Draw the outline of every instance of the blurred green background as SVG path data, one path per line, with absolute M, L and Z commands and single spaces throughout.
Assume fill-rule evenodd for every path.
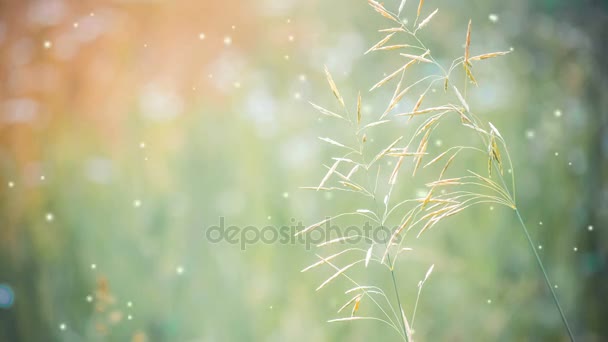
M 248 226 L 311 224 L 330 215 L 362 207 L 357 198 L 302 191 L 301 186 L 317 186 L 337 148 L 319 141 L 317 136 L 345 137 L 350 131 L 314 111 L 308 101 L 339 110 L 322 74 L 326 64 L 351 109 L 355 107 L 357 91 L 362 91 L 366 119 L 379 116 L 392 95 L 390 87 L 369 94 L 366 90 L 399 65 L 397 53 L 362 54 L 383 36 L 376 30 L 392 26 L 362 0 L 302 1 L 293 0 L 193 1 L 131 0 L 95 1 L 53 0 L 33 1 L 1 0 L 0 15 L 0 284 L 14 292 L 14 304 L 0 310 L 0 341 L 337 341 L 398 340 L 391 329 L 375 322 L 325 323 L 348 298 L 342 279 L 316 293 L 315 288 L 333 272 L 328 268 L 299 273 L 317 258 L 301 244 L 255 243 L 243 250 L 239 244 L 209 242 L 205 233 L 223 217 L 227 225 Z M 439 13 L 420 35 L 444 65 L 461 56 L 468 19 L 473 21 L 472 54 L 514 49 L 512 54 L 475 66 L 480 88 L 471 91 L 469 103 L 496 125 L 509 143 L 517 175 L 519 205 L 548 270 L 579 341 L 608 341 L 608 173 L 608 64 L 608 6 L 606 1 L 512 0 L 425 1 L 424 14 L 440 7 Z M 559 341 L 568 339 L 512 210 L 481 205 L 433 228 L 423 239 L 410 241 L 416 251 L 401 260 L 397 273 L 405 308 L 411 313 L 418 283 L 432 263 L 436 267 L 423 292 L 416 320 L 416 341 Z M 389 287 L 389 275 L 379 267 L 352 271 L 357 277 Z M 410 126 L 379 126 L 370 137 L 389 140 Z M 404 172 L 398 191 L 404 197 L 415 193 L 422 185 Z M 404 17 L 416 12 L 417 1 L 407 1 Z M 384 0 L 384 6 L 395 11 L 400 1 Z M 433 153 L 441 151 L 442 141 L 432 140 Z M 457 131 L 446 130 L 441 135 L 448 141 Z M 418 98 L 413 95 L 404 102 L 409 109 Z

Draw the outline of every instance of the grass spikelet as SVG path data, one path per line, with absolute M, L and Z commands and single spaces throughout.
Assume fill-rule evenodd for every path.
M 455 108 L 451 106 L 447 106 L 443 105 L 445 106 L 441 106 L 426 108 L 427 109 L 418 110 L 414 112 L 404 113 L 395 114 L 395 116 L 413 116 L 426 114 L 438 111 L 453 111 L 456 109 Z
M 418 26 L 416 30 L 419 30 L 427 25 L 430 21 L 437 13 L 439 9 L 437 9 L 434 11 L 421 22 Z
M 364 260 L 358 260 L 340 269 L 335 273 L 327 279 L 320 285 L 317 287 L 316 291 L 318 291 L 327 285 L 332 281 L 352 267 L 363 261 Z
M 395 35 L 396 32 L 391 32 L 393 33 L 388 34 L 365 52 L 364 54 L 368 54 L 368 53 L 377 49 L 381 47 L 387 42 L 391 39 L 391 37 Z
M 371 259 L 374 245 L 372 243 L 366 253 L 365 262 L 365 267 L 367 268 Z
M 427 50 L 424 54 L 420 55 L 414 55 L 410 54 L 400 53 L 400 55 L 411 59 L 417 61 L 427 63 L 433 63 L 432 61 L 424 57 L 427 56 L 429 54 L 429 50 Z
M 373 122 L 364 126 L 362 129 L 366 129 L 369 128 L 383 124 L 390 122 L 392 120 L 381 120 L 379 121 Z
M 456 86 L 453 86 L 453 88 L 459 100 L 467 112 L 470 112 L 470 108 L 468 104 Z
M 346 148 L 348 147 L 332 139 L 325 137 L 319 137 L 319 139 L 330 144 L 340 147 Z
M 307 227 L 301 231 L 297 232 L 296 235 L 296 236 L 304 234 L 310 231 L 319 227 L 330 220 L 332 218 L 327 218 L 323 220 Z
M 398 173 L 399 170 L 405 158 L 405 155 L 399 157 L 398 161 L 395 166 L 393 170 L 389 179 L 389 184 L 395 184 Z M 405 154 L 407 152 L 407 148 L 403 148 L 403 154 Z
M 420 95 L 412 110 L 413 113 L 417 112 L 421 105 L 424 98 L 426 94 L 426 91 Z
M 403 139 L 403 136 L 401 136 L 397 139 L 387 147 L 375 156 L 373 160 L 368 164 L 368 168 L 376 162 L 390 151 L 397 143 Z
M 417 18 L 420 17 L 420 16 L 424 2 L 424 0 L 420 0 L 419 3 L 419 5 L 417 11 Z
M 337 100 L 339 101 L 343 108 L 344 106 L 345 108 L 345 104 L 343 99 L 339 92 L 333 79 L 326 65 L 324 69 L 325 71 L 326 77 L 332 91 Z
M 368 0 L 368 2 L 372 8 L 382 15 L 383 16 L 398 23 L 400 23 L 398 19 L 396 18 L 385 9 L 383 5 L 373 0 Z
M 466 37 L 465 44 L 464 65 L 468 64 L 469 60 L 470 52 L 469 53 L 471 41 L 471 34 L 472 20 L 469 20 Z
M 402 72 L 408 68 L 416 62 L 416 60 L 412 60 L 401 67 L 375 84 L 370 90 L 371 91 L 372 91 L 380 87 L 389 81 L 397 76 L 401 72 Z
M 398 10 L 398 16 L 400 16 L 405 5 L 406 1 L 407 0 L 401 0 Z
M 351 316 L 355 316 L 354 315 L 358 310 L 360 306 L 361 298 L 362 300 L 362 295 L 361 295 L 355 300 L 355 304 L 351 313 Z
M 404 28 L 400 27 L 392 27 L 394 28 L 382 29 L 381 29 L 377 31 L 383 33 L 392 32 L 406 32 L 406 30 Z
M 500 52 L 496 52 L 479 55 L 472 57 L 468 60 L 471 62 L 474 61 L 478 61 L 496 57 L 506 55 L 512 52 L 510 51 L 504 51 Z
M 320 189 L 326 182 L 334 172 L 337 168 L 341 160 L 336 160 L 332 166 L 326 174 L 319 185 L 317 189 Z
M 346 179 L 350 180 L 351 178 L 359 168 L 360 167 L 358 164 L 354 166 L 348 174 L 347 173 Z
M 412 45 L 406 44 L 396 44 L 398 45 L 393 45 L 378 47 L 380 48 L 374 49 L 377 51 L 384 51 L 400 49 L 412 47 Z
M 326 109 L 311 102 L 309 102 L 310 104 L 322 114 L 328 116 L 337 118 L 341 119 L 345 119 L 342 116 Z
M 360 301 L 363 295 L 361 294 L 357 294 L 344 304 L 337 312 L 338 313 L 339 313 L 349 306 L 354 302 L 356 303 L 355 305 L 357 308 L 358 310 L 358 304 Z M 351 315 L 352 317 L 352 314 Z
M 322 258 L 317 262 L 301 270 L 302 273 L 319 266 L 327 263 L 331 260 L 339 256 L 351 251 L 356 250 L 355 248 L 348 248 L 350 249 L 346 249 L 334 254 L 327 257 Z
M 432 130 L 427 130 L 427 131 L 421 140 L 421 141 L 417 150 L 418 155 L 419 154 L 416 158 L 416 160 L 413 172 L 413 176 L 415 175 L 418 168 L 422 160 L 423 155 L 422 155 L 426 150 L 428 142 L 428 138 Z

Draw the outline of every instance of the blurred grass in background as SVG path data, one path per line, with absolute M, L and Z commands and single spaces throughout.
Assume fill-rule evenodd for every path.
M 334 150 L 316 138 L 350 133 L 320 116 L 308 105 L 309 100 L 332 108 L 334 102 L 321 69 L 327 65 L 352 109 L 359 89 L 363 90 L 364 115 L 377 116 L 392 95 L 388 91 L 366 92 L 385 73 L 396 68 L 398 54 L 363 54 L 389 25 L 362 1 L 109 1 L 10 1 L 0 2 L 0 279 L 16 293 L 13 307 L 0 310 L 0 341 L 218 341 L 257 340 L 274 341 L 391 340 L 397 335 L 376 323 L 326 324 L 346 298 L 343 283 L 314 292 L 332 270 L 301 274 L 300 270 L 316 260 L 302 245 L 257 243 L 242 250 L 238 244 L 209 243 L 205 231 L 225 218 L 226 225 L 249 226 L 309 224 L 360 205 L 352 198 L 299 191 L 300 186 L 317 185 Z M 441 10 L 422 35 L 438 55 L 460 57 L 469 17 L 474 23 L 472 50 L 479 53 L 515 48 L 511 55 L 475 67 L 480 87 L 471 94 L 471 105 L 499 127 L 510 146 L 517 174 L 519 204 L 539 246 L 542 256 L 577 335 L 584 341 L 605 341 L 608 285 L 606 220 L 608 213 L 606 67 L 606 3 L 602 1 L 440 1 L 424 5 Z M 412 309 L 416 287 L 431 263 L 436 265 L 432 278 L 425 286 L 417 316 L 416 338 L 422 340 L 565 340 L 565 331 L 510 210 L 481 206 L 434 228 L 423 241 L 411 241 L 417 252 L 404 258 L 398 275 L 406 308 Z M 395 135 L 402 127 L 374 131 L 378 139 Z M 412 195 L 419 189 L 403 180 L 399 193 Z M 386 274 L 373 269 L 363 276 L 387 282 Z M 417 99 L 413 94 L 404 104 L 409 109 Z M 385 1 L 385 7 L 397 8 L 399 1 Z M 434 140 L 431 147 L 438 151 L 443 142 Z M 441 136 L 452 138 L 448 127 Z

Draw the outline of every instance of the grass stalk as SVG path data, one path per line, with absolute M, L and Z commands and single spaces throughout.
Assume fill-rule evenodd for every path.
M 390 271 L 394 290 L 399 310 L 401 315 L 403 316 L 404 311 L 402 305 L 399 294 L 398 288 L 394 271 L 394 267 L 390 267 Z M 404 318 L 400 316 L 400 320 L 401 322 L 405 340 L 406 342 L 410 342 L 409 337 Z M 387 260 L 389 265 L 392 265 L 391 261 L 390 252 L 387 256 Z
M 526 225 L 525 224 L 519 210 L 515 207 L 515 211 L 528 242 L 531 249 L 535 257 L 537 263 L 542 273 L 547 286 L 551 293 L 554 302 L 559 312 L 562 321 L 568 333 L 570 340 L 574 342 L 575 340 L 573 333 L 571 330 L 566 317 L 560 304 L 560 302 L 553 288 L 546 271 L 543 263 L 538 253 L 532 240 Z

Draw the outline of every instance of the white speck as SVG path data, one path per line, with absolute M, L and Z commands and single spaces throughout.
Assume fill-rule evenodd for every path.
M 230 36 L 226 36 L 224 39 L 224 45 L 229 46 L 232 44 L 232 38 Z
M 147 48 L 148 45 L 146 44 L 142 45 L 145 47 L 143 48 Z
M 241 87 L 241 83 L 239 82 L 234 82 L 233 86 L 238 89 L 239 88 Z
M 90 268 L 91 266 L 91 269 L 96 269 L 97 265 L 95 264 L 91 264 Z
M 133 202 L 133 206 L 136 207 L 140 207 L 141 205 L 141 201 L 139 200 L 134 200 Z
M 176 273 L 179 275 L 183 274 L 184 272 L 184 268 L 182 266 L 178 266 L 176 269 Z
M 388 160 L 387 162 L 387 166 L 392 166 L 393 164 L 391 160 Z
M 140 148 L 144 149 L 146 146 L 144 142 L 141 142 L 139 145 Z
M 593 231 L 594 228 L 593 225 L 590 225 L 587 227 L 588 231 Z
M 272 216 L 269 215 L 268 217 L 267 215 L 267 219 L 270 220 L 272 219 Z
M 490 210 L 494 210 L 494 206 L 490 206 Z
M 287 192 L 285 192 L 282 194 L 283 198 L 288 198 L 289 197 L 289 193 Z
M 78 22 L 74 22 L 73 25 L 74 28 L 78 28 L 79 24 Z
M 47 213 L 45 217 L 47 219 L 45 220 L 49 222 L 53 221 L 54 217 L 55 216 L 51 213 Z
M 289 55 L 285 55 L 284 58 L 285 60 L 289 60 Z
M 294 95 L 294 99 L 298 100 L 301 99 L 301 94 L 298 92 L 297 91 Z
M 214 78 L 213 77 L 213 74 L 209 74 L 208 77 L 210 79 Z
M 558 287 L 558 285 L 554 285 L 554 288 L 557 289 Z
M 572 162 L 569 162 L 568 165 L 571 166 L 572 166 Z
M 306 82 L 307 78 L 305 74 L 300 74 L 298 77 L 299 81 L 302 82 Z
M 294 41 L 294 36 L 293 35 L 289 35 L 288 38 L 289 41 L 292 42 Z
M 200 34 L 199 32 L 199 38 L 200 40 L 204 40 L 206 37 L 206 35 L 205 34 L 201 32 Z
M 559 156 L 559 152 L 555 152 L 554 154 L 555 156 Z
M 45 176 L 43 175 L 44 176 L 40 176 L 40 180 L 43 181 L 45 180 Z
M 144 161 L 148 161 L 148 157 L 144 157 Z
M 577 246 L 576 248 L 575 246 L 573 249 L 574 252 L 577 252 L 578 250 Z
M 51 42 L 47 40 L 45 41 L 44 41 L 43 45 L 45 49 L 48 49 L 52 47 L 52 42 Z
M 269 309 L 272 310 L 273 308 L 272 304 L 270 307 L 269 305 Z
M 533 139 L 535 136 L 535 131 L 530 129 L 528 130 L 527 130 L 525 134 L 528 139 Z
M 95 15 L 94 12 L 91 12 L 90 15 L 92 17 Z
M 437 139 L 435 142 L 435 146 L 437 147 L 441 147 L 443 143 L 444 142 L 440 139 Z
M 560 116 L 561 118 L 562 114 L 561 110 L 557 109 L 554 112 L 554 116 L 559 118 Z
M 538 248 L 540 250 L 542 250 L 543 246 L 541 245 L 539 245 Z
M 127 302 L 127 307 L 132 307 L 133 305 L 134 304 L 130 301 Z
M 487 301 L 487 304 L 491 304 L 492 302 L 491 298 L 490 300 L 489 298 Z
M 512 53 L 514 51 L 514 47 L 510 47 L 509 49 Z
M 231 26 L 232 30 L 235 30 L 237 28 L 235 27 L 237 26 L 233 25 Z
M 67 327 L 65 323 L 61 323 L 59 326 L 59 329 L 63 331 L 65 331 Z
M 89 294 L 86 298 L 87 303 L 88 302 L 92 302 L 93 301 L 93 297 L 90 295 Z
M 512 169 L 510 168 L 506 171 L 510 174 L 512 173 Z
M 13 188 L 15 184 L 13 183 L 15 182 L 9 181 L 8 183 L 8 187 L 11 188 Z
M 489 14 L 488 18 L 489 18 L 490 21 L 494 23 L 498 22 L 499 18 L 497 14 Z
M 432 88 L 431 91 L 432 93 L 436 93 L 437 89 L 436 91 L 436 88 Z
M 133 316 L 132 318 L 132 315 L 128 315 L 127 318 L 128 320 L 132 320 Z
M 539 221 L 539 225 L 541 225 L 542 227 L 543 223 L 542 221 L 541 221 Z

